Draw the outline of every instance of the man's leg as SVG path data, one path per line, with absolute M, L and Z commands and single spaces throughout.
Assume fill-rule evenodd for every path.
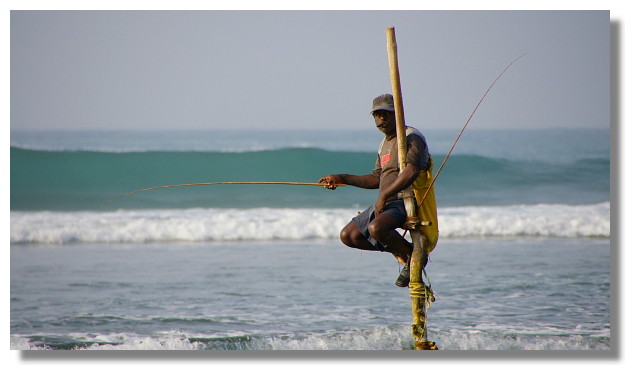
M 364 250 L 379 250 L 374 246 L 372 245 L 360 231 L 355 223 L 351 221 L 341 230 L 340 234 L 340 238 L 343 243 L 347 246 Z
M 370 223 L 368 227 L 369 234 L 375 239 L 385 245 L 388 251 L 390 251 L 399 261 L 403 265 L 407 265 L 412 252 L 413 247 L 411 243 L 409 242 L 396 231 L 396 228 L 401 227 L 403 223 L 401 220 L 389 214 L 383 213 L 373 219 Z

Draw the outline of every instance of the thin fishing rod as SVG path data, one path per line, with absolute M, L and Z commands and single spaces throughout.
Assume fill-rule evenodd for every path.
M 254 182 L 252 181 L 247 181 L 243 182 L 209 182 L 169 185 L 147 188 L 126 193 L 109 200 L 108 203 L 127 196 L 138 193 L 152 190 L 176 187 L 211 185 L 228 185 L 249 184 L 272 185 L 291 185 L 314 186 L 321 186 L 325 188 L 326 184 L 320 183 L 294 182 L 285 182 L 263 181 Z M 492 88 L 503 74 L 507 71 L 509 67 L 526 54 L 523 54 L 510 63 L 497 77 L 492 83 L 481 98 L 469 117 L 453 144 L 428 188 L 422 198 L 420 204 L 424 201 L 446 163 L 459 140 L 478 108 Z M 346 186 L 346 184 L 335 184 L 335 186 Z
M 527 54 L 523 54 L 514 60 L 506 66 L 491 84 L 483 95 L 471 113 L 465 124 L 448 152 L 429 186 L 428 187 L 421 200 L 420 204 L 424 201 L 446 163 L 462 135 L 479 107 L 484 100 L 487 95 L 499 79 L 515 62 Z
M 207 185 L 234 185 L 245 184 L 256 185 L 254 184 L 263 185 L 290 185 L 313 186 L 320 186 L 324 187 L 326 184 L 319 183 L 297 182 L 287 182 L 265 181 L 244 181 L 242 182 L 208 182 L 196 183 L 180 184 L 160 186 L 147 188 L 126 193 L 116 197 L 108 201 L 108 203 L 121 198 L 134 194 L 138 193 L 152 190 L 176 187 L 196 186 Z M 346 184 L 335 184 L 335 186 L 346 186 Z

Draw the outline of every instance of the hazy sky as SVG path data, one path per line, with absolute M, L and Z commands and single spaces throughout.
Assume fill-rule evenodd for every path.
M 359 129 L 371 126 L 370 103 L 373 97 L 391 90 L 386 49 L 385 27 L 395 25 L 406 122 L 416 127 L 460 129 L 485 90 L 508 63 L 526 53 L 500 80 L 480 108 L 472 123 L 481 128 L 538 128 L 551 127 L 610 128 L 610 20 L 608 11 L 11 11 L 11 129 L 226 129 L 230 128 Z

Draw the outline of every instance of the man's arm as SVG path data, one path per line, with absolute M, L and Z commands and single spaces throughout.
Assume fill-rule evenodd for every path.
M 418 177 L 421 171 L 420 167 L 411 163 L 407 163 L 403 172 L 401 172 L 392 184 L 381 191 L 376 202 L 375 207 L 376 215 L 379 215 L 383 210 L 386 204 L 386 200 L 390 197 L 402 191 L 412 184 Z
M 344 184 L 366 189 L 379 189 L 379 177 L 373 174 L 363 175 L 337 174 L 331 175 L 325 176 L 319 179 L 317 183 L 323 183 L 326 188 L 334 190 L 336 188 L 336 184 Z

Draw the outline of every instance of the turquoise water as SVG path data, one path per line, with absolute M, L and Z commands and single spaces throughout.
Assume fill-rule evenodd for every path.
M 324 175 L 332 173 L 366 174 L 371 172 L 375 161 L 375 146 L 366 146 L 367 151 L 360 151 L 358 145 L 346 150 L 340 139 L 336 149 L 311 147 L 313 135 L 309 134 L 306 142 L 282 142 L 278 134 L 258 135 L 263 146 L 269 137 L 272 146 L 267 150 L 222 151 L 223 146 L 213 133 L 206 134 L 213 139 L 207 150 L 194 151 L 182 149 L 199 147 L 182 140 L 171 145 L 155 142 L 136 146 L 140 151 L 117 151 L 117 144 L 99 146 L 91 145 L 94 150 L 84 150 L 86 133 L 66 135 L 76 138 L 75 144 L 68 139 L 64 150 L 53 150 L 53 145 L 38 144 L 34 141 L 44 142 L 33 135 L 32 149 L 24 148 L 27 142 L 15 142 L 23 147 L 11 147 L 11 210 L 108 210 L 140 208 L 255 207 L 329 208 L 370 205 L 377 192 L 344 187 L 333 193 L 310 187 L 268 186 L 222 186 L 185 188 L 151 191 L 106 204 L 109 200 L 127 192 L 161 185 L 222 181 L 284 181 L 315 182 Z M 580 204 L 608 202 L 610 187 L 610 161 L 607 132 L 590 131 L 582 132 L 543 131 L 530 133 L 507 132 L 507 139 L 496 133 L 483 132 L 464 138 L 437 181 L 438 200 L 440 206 L 497 205 L 549 203 Z M 445 155 L 439 151 L 434 133 L 428 139 L 438 169 Z M 320 135 L 325 146 L 334 144 L 325 133 Z M 446 143 L 448 135 L 443 133 L 438 143 Z M 122 143 L 119 149 L 128 150 L 132 147 Z M 308 147 L 288 147 L 294 144 L 304 144 Z M 357 137 L 351 136 L 349 143 L 354 144 Z

